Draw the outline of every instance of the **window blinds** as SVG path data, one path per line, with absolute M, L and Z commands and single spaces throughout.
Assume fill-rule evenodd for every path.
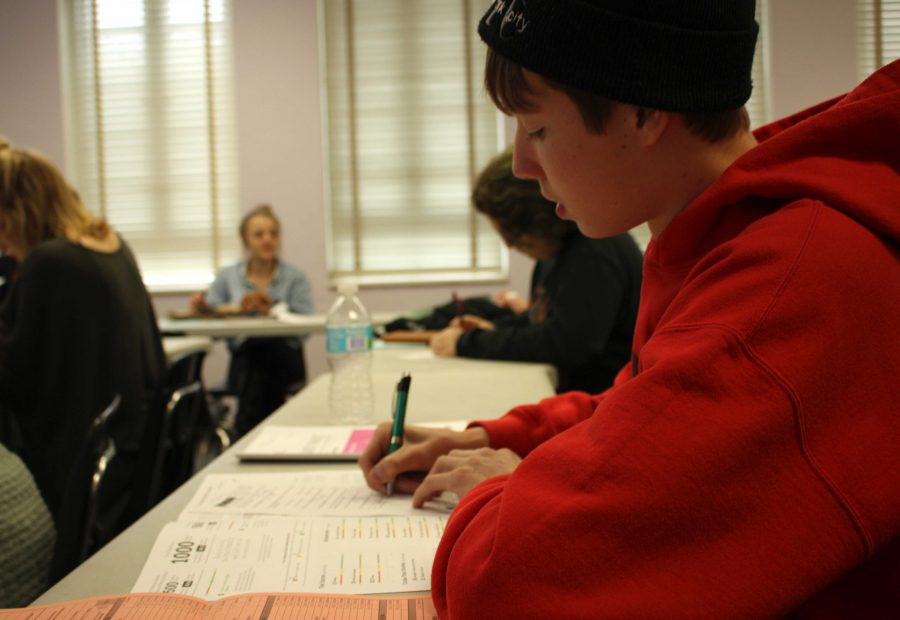
M 900 0 L 857 0 L 857 41 L 858 51 L 857 58 L 858 76 L 861 81 L 879 68 L 900 57 Z
M 332 277 L 354 276 L 373 281 L 404 280 L 415 274 L 427 279 L 502 275 L 507 254 L 495 233 L 472 211 L 469 195 L 475 174 L 499 148 L 500 131 L 496 113 L 482 90 L 484 48 L 474 30 L 485 3 L 468 1 L 323 0 L 324 46 L 324 77 L 328 111 L 327 132 L 330 191 L 330 272 Z M 762 27 L 753 67 L 754 93 L 747 105 L 754 128 L 770 120 L 767 93 L 767 3 L 758 1 L 757 18 Z M 650 237 L 645 226 L 632 232 L 644 246 Z
M 498 236 L 470 205 L 470 191 L 476 174 L 500 149 L 500 118 L 482 90 L 484 50 L 475 30 L 485 4 L 480 0 L 377 0 L 328 0 L 320 3 L 323 27 L 324 86 L 326 95 L 330 220 L 329 272 L 332 279 L 351 275 L 365 282 L 491 278 L 502 275 L 506 267 L 506 250 Z
M 231 73 L 230 6 L 228 0 L 65 0 L 67 121 L 70 175 L 90 210 L 103 214 L 134 250 L 149 288 L 192 288 L 208 282 L 220 263 L 238 255 L 235 147 Z

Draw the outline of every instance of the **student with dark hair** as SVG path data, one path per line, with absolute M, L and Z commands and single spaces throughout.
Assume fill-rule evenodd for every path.
M 751 132 L 743 106 L 751 92 L 750 72 L 757 33 L 753 0 L 656 2 L 625 0 L 496 0 L 481 20 L 478 32 L 489 47 L 485 83 L 494 102 L 517 121 L 513 169 L 519 177 L 536 179 L 561 218 L 574 220 L 588 237 L 607 237 L 647 222 L 653 237 L 645 253 L 643 286 L 631 360 L 608 391 L 592 397 L 577 391 L 516 408 L 499 419 L 475 423 L 462 433 L 408 426 L 403 448 L 388 455 L 389 425 L 381 425 L 359 462 L 371 487 L 413 492 L 415 506 L 446 490 L 462 497 L 444 531 L 432 572 L 432 592 L 440 618 L 900 618 L 900 354 L 900 208 L 900 60 L 886 66 L 847 94 Z M 421 483 L 403 473 L 428 471 Z
M 193 295 L 192 306 L 198 312 L 227 308 L 255 314 L 267 314 L 275 303 L 285 302 L 290 312 L 307 315 L 314 311 L 310 282 L 302 270 L 279 259 L 281 236 L 280 222 L 270 205 L 260 205 L 243 216 L 239 232 L 246 254 L 245 258 L 220 270 L 208 292 Z M 246 433 L 284 403 L 290 389 L 301 386 L 307 380 L 302 338 L 296 337 L 254 338 L 230 339 L 231 362 L 228 373 L 228 389 L 239 396 L 235 428 L 238 436 Z
M 534 259 L 536 263 L 532 273 L 530 301 L 523 307 L 513 307 L 513 315 L 493 321 L 467 314 L 431 338 L 430 345 L 436 355 L 550 363 L 558 369 L 558 391 L 578 390 L 597 392 L 610 386 L 618 370 L 628 362 L 640 291 L 642 254 L 628 232 L 605 239 L 590 239 L 580 234 L 575 223 L 559 219 L 555 214 L 555 204 L 542 197 L 539 184 L 532 180 L 517 179 L 512 172 L 512 150 L 498 156 L 485 167 L 475 184 L 472 199 L 476 210 L 485 215 L 507 245 Z

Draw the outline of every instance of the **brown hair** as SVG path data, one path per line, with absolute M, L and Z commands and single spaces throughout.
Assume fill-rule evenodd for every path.
M 508 149 L 488 163 L 477 179 L 472 194 L 472 201 L 476 210 L 488 216 L 496 222 L 504 239 L 508 245 L 514 244 L 517 239 L 526 234 L 542 238 L 557 246 L 570 234 L 577 232 L 577 225 L 573 222 L 560 219 L 555 213 L 555 204 L 542 196 L 538 181 L 516 178 L 512 171 L 512 150 Z
M 509 116 L 516 112 L 529 112 L 534 110 L 533 91 L 526 80 L 522 66 L 488 48 L 485 69 L 485 89 L 496 106 Z M 711 113 L 680 113 L 687 127 L 693 134 L 710 143 L 721 141 L 749 128 L 749 117 L 745 106 L 736 109 Z M 568 95 L 578 108 L 586 127 L 594 133 L 601 133 L 612 109 L 613 100 L 567 86 L 546 78 L 542 78 L 551 87 Z
M 106 221 L 89 213 L 75 190 L 53 164 L 37 152 L 11 146 L 5 138 L 0 135 L 0 215 L 8 218 L 16 232 L 22 246 L 23 255 L 27 255 L 38 243 L 53 238 L 65 238 L 76 243 L 83 235 L 101 240 L 110 234 L 110 228 Z
M 257 216 L 264 216 L 269 218 L 276 223 L 276 230 L 280 231 L 280 220 L 275 214 L 273 208 L 268 204 L 260 204 L 245 214 L 241 220 L 239 227 L 239 233 L 242 240 L 246 245 L 246 229 L 251 219 Z

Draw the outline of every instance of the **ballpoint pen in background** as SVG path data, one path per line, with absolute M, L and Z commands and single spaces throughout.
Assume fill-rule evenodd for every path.
M 468 330 L 474 327 L 471 323 L 463 319 L 464 311 L 464 305 L 462 301 L 455 290 L 451 293 L 456 309 L 456 318 L 458 321 L 458 326 L 464 330 Z
M 411 380 L 409 373 L 404 373 L 397 385 L 394 397 L 393 410 L 393 424 L 390 441 L 388 449 L 388 454 L 395 452 L 401 447 L 404 435 L 406 409 Z M 393 492 L 393 481 L 386 483 L 386 492 L 389 497 Z
M 455 289 L 451 294 L 456 308 L 456 317 L 461 320 L 464 310 L 464 306 Z

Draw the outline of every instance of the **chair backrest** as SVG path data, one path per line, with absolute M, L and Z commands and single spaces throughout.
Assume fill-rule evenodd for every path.
M 205 351 L 197 351 L 183 355 L 170 363 L 164 379 L 160 429 L 158 442 L 149 489 L 148 508 L 152 506 L 193 475 L 193 457 L 197 440 L 199 423 L 203 418 L 203 409 L 206 405 L 201 374 Z
M 88 452 L 92 466 L 88 486 L 88 494 L 85 509 L 85 521 L 83 529 L 79 557 L 79 562 L 87 558 L 89 554 L 97 544 L 101 543 L 100 534 L 97 530 L 100 500 L 103 482 L 110 463 L 115 456 L 116 452 L 115 443 L 109 435 L 109 420 L 119 409 L 121 402 L 121 397 L 116 395 L 110 405 L 95 418 L 90 429 L 88 439 Z
M 204 350 L 199 350 L 184 354 L 172 360 L 169 364 L 165 374 L 163 383 L 165 388 L 174 389 L 195 382 L 202 382 L 202 368 L 206 353 Z
M 69 474 L 66 493 L 60 513 L 65 516 L 57 521 L 57 542 L 51 570 L 51 584 L 62 577 L 83 561 L 94 551 L 107 542 L 110 534 L 104 532 L 100 522 L 100 507 L 104 499 L 104 483 L 110 464 L 116 453 L 114 443 L 109 433 L 110 420 L 118 414 L 122 399 L 117 393 L 108 406 L 93 419 L 73 467 Z
M 165 497 L 193 475 L 194 455 L 198 438 L 202 409 L 205 405 L 205 396 L 202 385 L 198 380 L 173 391 L 167 404 L 165 414 L 168 420 L 167 442 L 162 467 L 162 477 L 159 490 L 161 497 Z

